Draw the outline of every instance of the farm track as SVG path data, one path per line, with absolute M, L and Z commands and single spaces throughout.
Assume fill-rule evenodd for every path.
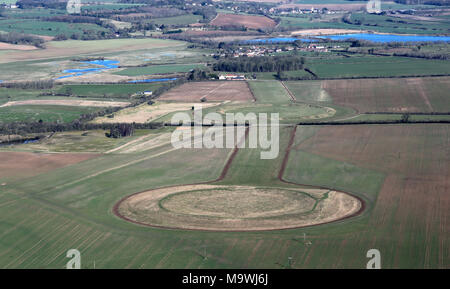
M 233 161 L 239 150 L 239 144 L 247 138 L 250 129 L 247 127 L 244 137 L 237 143 L 230 156 L 226 162 L 220 176 L 215 180 L 190 184 L 161 187 L 149 190 L 137 192 L 124 197 L 117 202 L 112 209 L 112 213 L 119 218 L 132 223 L 143 226 L 164 229 L 172 230 L 203 231 L 210 232 L 213 230 L 200 229 L 178 228 L 164 226 L 154 225 L 134 220 L 124 216 L 119 212 L 119 208 L 122 203 L 128 199 L 138 194 L 158 189 L 185 186 L 217 183 L 223 180 L 226 176 Z M 339 192 L 350 196 L 357 199 L 361 204 L 361 208 L 356 212 L 350 215 L 338 219 L 317 224 L 288 228 L 266 229 L 257 231 L 269 231 L 288 230 L 306 227 L 309 227 L 332 223 L 353 217 L 360 215 L 365 210 L 366 206 L 365 201 L 359 197 L 349 193 L 325 187 L 300 184 L 284 180 L 283 175 L 289 158 L 289 154 L 295 137 L 297 126 L 295 125 L 292 131 L 283 161 L 278 174 L 278 179 L 283 183 L 298 186 L 303 188 L 320 189 Z M 223 232 L 244 232 L 247 230 L 224 230 Z

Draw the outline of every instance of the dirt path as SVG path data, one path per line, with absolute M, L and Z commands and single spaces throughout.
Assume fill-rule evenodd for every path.
M 282 85 L 285 89 L 293 102 L 295 103 L 297 101 L 295 96 L 285 84 L 283 81 L 280 81 Z
M 147 135 L 143 135 L 145 136 L 142 136 L 136 139 L 126 143 L 120 146 L 105 152 L 106 154 L 114 152 L 119 150 L 130 145 L 131 145 L 144 139 L 149 136 Z
M 424 89 L 424 84 L 422 79 L 418 78 L 419 79 L 409 79 L 407 80 L 408 84 L 412 85 L 416 85 L 418 93 L 424 101 L 427 106 L 430 110 L 430 112 L 433 112 L 433 108 L 430 101 Z

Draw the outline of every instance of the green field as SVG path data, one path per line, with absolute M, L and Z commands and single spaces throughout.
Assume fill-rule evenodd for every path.
M 287 256 L 293 257 L 292 268 L 365 268 L 367 249 L 380 248 L 383 268 L 396 268 L 447 267 L 448 245 L 444 232 L 439 233 L 429 242 L 422 242 L 429 236 L 420 232 L 430 217 L 428 211 L 417 220 L 417 214 L 403 218 L 404 211 L 402 207 L 416 204 L 419 200 L 406 195 L 404 199 L 385 200 L 379 191 L 385 177 L 384 173 L 351 161 L 345 162 L 317 155 L 310 151 L 315 148 L 313 138 L 318 134 L 318 129 L 298 127 L 294 146 L 311 141 L 303 150 L 293 149 L 285 175 L 290 180 L 343 188 L 365 199 L 367 208 L 363 215 L 344 221 L 314 227 L 271 232 L 221 233 L 154 229 L 131 224 L 112 215 L 111 208 L 116 201 L 127 194 L 169 184 L 193 183 L 217 178 L 230 150 L 180 150 L 166 153 L 171 147 L 160 147 L 143 153 L 106 155 L 58 170 L 23 180 L 7 182 L 0 196 L 2 208 L 2 241 L 0 245 L 0 268 L 63 268 L 67 261 L 65 254 L 68 249 L 77 248 L 82 253 L 82 268 L 100 268 L 282 268 L 287 265 Z M 252 184 L 290 187 L 291 185 L 278 182 L 276 178 L 292 127 L 281 128 L 280 156 L 274 160 L 259 160 L 259 150 L 243 149 L 239 151 L 223 184 Z M 439 155 L 443 153 L 442 133 L 448 132 L 448 126 L 437 126 L 429 130 L 410 128 L 397 137 L 414 146 L 403 150 L 411 150 L 425 139 L 430 143 L 434 143 Z M 379 145 L 390 141 L 388 133 L 397 132 L 388 129 L 376 135 Z M 407 239 L 394 239 L 389 236 L 405 234 Z M 312 245 L 303 244 L 303 233 Z M 358 141 L 347 138 L 343 140 L 354 144 Z M 358 132 L 373 131 L 367 126 Z M 439 227 L 438 223 L 430 228 L 435 232 Z M 443 207 L 438 214 L 446 216 Z M 325 143 L 321 146 L 333 146 L 333 143 Z M 431 205 L 438 200 L 426 200 Z M 408 160 L 416 155 L 406 154 Z M 412 249 L 418 254 L 408 254 Z M 384 212 L 385 205 L 391 210 Z M 427 249 L 433 253 L 426 255 Z M 386 165 L 394 164 L 390 160 Z
M 195 68 L 204 67 L 204 65 L 198 64 L 179 64 L 175 65 L 155 65 L 143 67 L 129 68 L 113 73 L 118 75 L 133 76 L 146 75 L 157 74 L 164 74 L 180 72 L 187 72 Z
M 281 104 L 285 104 L 290 103 L 290 98 L 287 92 L 281 84 L 280 82 L 276 81 L 250 81 L 249 84 L 256 98 L 258 103 L 265 104 L 263 103 Z
M 130 98 L 133 94 L 146 91 L 153 91 L 164 85 L 163 83 L 143 83 L 141 84 L 73 84 L 63 85 L 55 90 L 57 91 L 55 92 L 64 94 L 69 93 L 77 96 L 100 97 L 123 98 Z
M 73 34 L 77 34 L 82 35 L 84 30 L 85 31 L 93 33 L 102 32 L 108 32 L 108 30 L 100 26 L 94 24 L 80 23 L 75 23 L 55 22 L 34 20 L 18 19 L 8 19 L 4 20 L 0 20 L 0 31 L 13 32 L 41 35 L 48 36 L 55 36 L 61 34 L 63 34 L 69 37 Z
M 70 122 L 80 117 L 80 115 L 102 110 L 98 107 L 83 107 L 71 106 L 49 105 L 17 105 L 19 106 L 0 107 L 0 122 L 6 123 L 19 121 L 36 122 L 41 120 L 45 122 Z
M 334 60 L 326 61 L 312 61 L 306 65 L 309 68 L 320 78 L 329 78 L 374 77 L 407 76 L 440 75 L 448 75 L 450 66 L 449 61 L 417 59 L 413 58 L 389 57 L 381 57 L 375 58 L 372 61 L 362 57 L 361 61 L 353 59 L 346 61 L 338 61 Z
M 280 26 L 289 29 L 310 29 L 327 28 L 344 29 L 365 30 L 383 33 L 416 34 L 444 34 L 448 33 L 450 23 L 446 20 L 434 22 L 404 19 L 383 15 L 379 15 L 363 13 L 352 13 L 350 18 L 353 24 L 341 22 L 342 20 L 332 15 L 319 16 L 303 15 L 292 17 L 280 17 L 281 21 Z

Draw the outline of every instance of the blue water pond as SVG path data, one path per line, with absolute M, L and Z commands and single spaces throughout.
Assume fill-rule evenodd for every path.
M 322 36 L 318 36 L 318 38 L 336 40 L 346 40 L 350 39 L 365 40 L 375 42 L 380 42 L 384 43 L 393 42 L 439 42 L 437 41 L 450 42 L 450 36 L 441 36 L 419 35 L 406 35 L 384 34 L 379 34 L 361 33 L 359 34 L 350 34 L 336 35 Z
M 61 79 L 78 76 L 84 75 L 90 73 L 94 73 L 99 72 L 110 69 L 118 68 L 118 65 L 116 65 L 120 62 L 116 60 L 96 60 L 92 61 L 85 61 L 81 62 L 81 66 L 86 66 L 95 65 L 100 67 L 83 68 L 77 69 L 71 69 L 63 70 L 63 73 L 69 73 L 68 75 L 64 75 L 57 78 L 55 79 Z

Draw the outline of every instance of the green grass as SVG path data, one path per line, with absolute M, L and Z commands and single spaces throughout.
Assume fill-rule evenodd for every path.
M 13 32 L 41 35 L 48 36 L 55 36 L 59 34 L 63 34 L 67 36 L 74 34 L 83 34 L 83 31 L 90 31 L 95 33 L 104 31 L 105 32 L 109 31 L 102 27 L 95 24 L 77 23 L 54 22 L 46 21 L 33 20 L 21 19 L 9 19 L 5 20 L 0 20 L 0 31 Z
M 34 122 L 41 120 L 45 122 L 70 122 L 78 118 L 81 114 L 85 114 L 100 110 L 102 108 L 94 107 L 59 106 L 57 105 L 20 105 L 16 106 L 0 107 L 0 122 L 6 123 L 19 121 Z
M 303 29 L 326 28 L 344 29 L 365 30 L 374 31 L 384 33 L 415 34 L 444 34 L 448 33 L 450 23 L 447 21 L 434 22 L 403 19 L 388 16 L 363 13 L 358 13 L 352 13 L 351 20 L 355 22 L 355 24 L 344 23 L 339 19 L 334 19 L 330 16 L 320 16 L 320 17 L 308 15 L 297 15 L 294 17 L 280 17 L 281 20 L 280 27 L 291 29 Z M 363 24 L 358 26 L 357 21 L 361 22 Z
M 358 167 L 349 163 L 341 162 L 326 158 L 299 150 L 291 150 L 290 158 L 286 170 L 285 179 L 300 184 L 323 186 L 349 192 L 361 192 L 363 187 L 365 197 L 374 200 L 384 180 L 384 176 L 382 173 Z
M 187 72 L 195 68 L 204 67 L 204 65 L 198 64 L 178 64 L 174 65 L 155 65 L 144 67 L 129 68 L 113 73 L 118 75 L 133 76 L 145 75 L 158 74 L 163 74 L 181 72 Z
M 96 153 L 103 153 L 132 141 L 144 135 L 152 136 L 165 130 L 152 130 L 144 129 L 142 130 L 135 130 L 133 136 L 122 138 L 109 138 L 104 135 L 110 130 L 71 131 L 65 132 L 57 132 L 50 138 L 42 140 L 36 143 L 31 143 L 5 147 L 1 148 L 4 150 L 11 151 L 51 152 L 61 153 L 65 152 Z
M 310 69 L 321 78 L 338 78 L 361 77 L 379 77 L 402 76 L 414 76 L 437 75 L 448 75 L 450 66 L 449 61 L 431 60 L 394 57 L 380 57 L 367 62 L 363 61 L 343 61 L 339 63 L 336 61 L 316 62 L 308 63 L 307 66 Z M 365 58 L 360 59 L 365 60 Z
M 81 96 L 98 97 L 102 97 L 125 98 L 129 98 L 133 94 L 146 91 L 153 91 L 165 84 L 159 83 L 144 83 L 142 84 L 82 84 L 64 85 L 57 89 L 56 92 L 64 94 L 69 92 L 75 95 Z
M 211 180 L 219 175 L 230 150 L 181 150 L 158 156 L 171 146 L 143 153 L 122 155 L 116 154 L 103 156 L 38 176 L 6 184 L 0 193 L 1 217 L 0 268 L 63 268 L 68 260 L 65 256 L 68 249 L 76 248 L 81 252 L 83 268 L 104 268 L 284 268 L 288 257 L 293 257 L 293 268 L 364 268 L 367 262 L 366 253 L 369 248 L 377 248 L 382 251 L 382 268 L 403 268 L 438 267 L 448 255 L 448 244 L 433 237 L 429 242 L 424 242 L 426 237 L 422 226 L 408 209 L 410 198 L 401 199 L 401 207 L 409 213 L 405 228 L 396 226 L 398 209 L 384 213 L 380 207 L 377 212 L 375 200 L 380 177 L 378 173 L 349 164 L 301 154 L 291 156 L 287 173 L 296 179 L 319 182 L 323 185 L 339 184 L 354 190 L 361 196 L 366 193 L 368 210 L 361 216 L 343 221 L 314 227 L 270 232 L 235 233 L 231 232 L 222 233 L 155 229 L 131 224 L 117 218 L 111 213 L 111 208 L 122 196 L 160 186 Z M 271 161 L 260 160 L 258 150 L 243 149 L 238 152 L 224 183 L 283 185 L 274 181 L 288 140 L 290 128 L 281 128 L 280 157 Z M 316 128 L 298 127 L 295 144 L 314 136 Z M 141 162 L 101 174 L 78 182 L 73 182 L 100 171 L 137 160 Z M 422 264 L 426 246 L 430 246 L 430 263 Z M 404 239 L 392 240 L 399 230 L 403 233 Z M 302 241 L 304 233 L 313 246 L 306 246 Z M 357 188 L 347 177 L 348 172 L 351 179 L 362 186 Z M 442 134 L 433 134 L 433 139 L 439 139 Z M 306 167 L 300 166 L 305 156 Z M 153 159 L 142 160 L 153 155 Z
M 322 81 L 286 81 L 285 84 L 288 88 L 295 96 L 297 101 L 301 102 L 314 103 L 318 103 L 331 102 L 332 100 L 331 96 L 322 88 Z
M 250 87 L 258 103 L 264 104 L 268 103 L 275 104 L 287 104 L 291 102 L 290 98 L 287 92 L 284 88 L 279 81 L 249 81 Z

